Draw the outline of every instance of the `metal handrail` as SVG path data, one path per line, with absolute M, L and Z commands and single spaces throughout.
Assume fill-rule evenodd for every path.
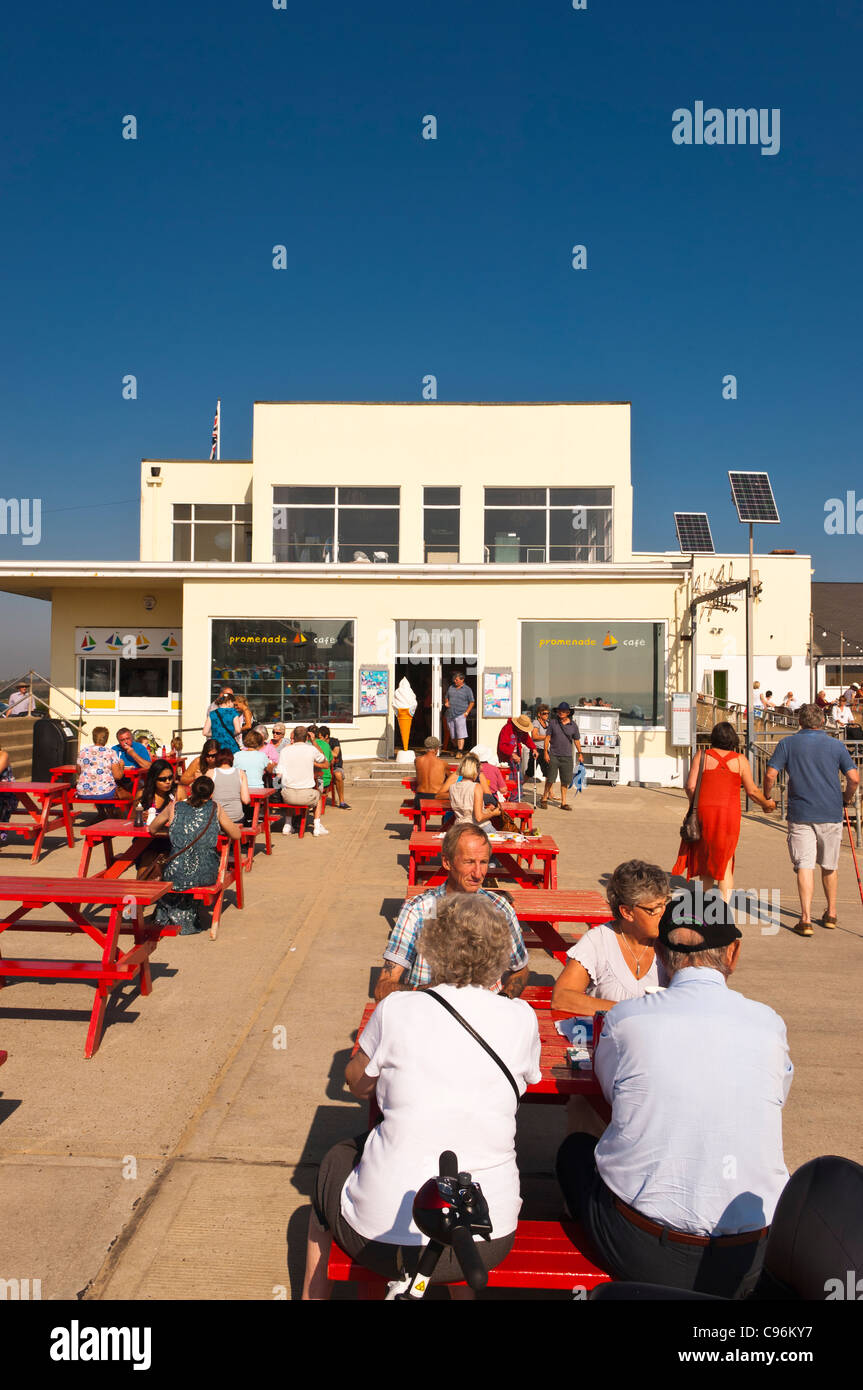
M 80 733 L 84 726 L 82 715 L 89 715 L 89 711 L 65 691 L 54 685 L 50 679 L 46 677 L 31 667 L 25 677 L 17 678 L 0 686 L 0 690 L 10 689 L 26 679 L 29 685 L 29 695 L 32 700 L 46 709 L 49 715 L 53 715 L 59 718 L 69 718 L 51 707 L 51 703 L 33 694 L 33 677 L 37 679 L 48 687 L 49 693 L 53 691 L 62 696 L 75 706 L 80 713 L 77 721 Z

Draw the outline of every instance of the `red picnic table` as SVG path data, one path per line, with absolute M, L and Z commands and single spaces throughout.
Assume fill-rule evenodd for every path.
M 143 923 L 142 909 L 171 891 L 171 884 L 157 881 L 110 882 L 103 879 L 89 879 L 0 876 L 0 902 L 21 904 L 0 921 L 0 934 L 10 930 L 69 934 L 70 928 L 84 933 L 101 948 L 100 960 L 30 959 L 0 957 L 0 989 L 12 978 L 31 978 L 64 981 L 95 981 L 96 990 L 84 1052 L 86 1058 L 94 1056 L 101 1038 L 109 991 L 140 976 L 141 995 L 150 995 L 152 988 L 149 957 L 161 936 L 176 934 L 176 927 L 160 929 Z M 54 904 L 65 914 L 61 920 L 28 919 L 29 912 Z M 82 912 L 83 907 L 109 906 L 110 916 L 107 924 L 93 922 Z M 131 934 L 135 941 L 130 950 L 118 955 L 119 935 Z M 125 924 L 122 919 L 122 908 L 133 904 L 136 909 L 134 921 Z
M 512 795 L 518 791 L 518 782 L 509 765 L 500 765 L 499 769 L 504 780 L 507 793 Z M 416 778 L 402 778 L 402 786 L 414 792 L 416 791 Z M 459 770 L 460 764 L 451 762 L 448 766 L 448 774 Z
M 493 890 L 511 903 L 523 931 L 526 949 L 543 949 L 558 960 L 565 961 L 567 953 L 574 941 L 561 937 L 554 924 L 564 922 L 584 923 L 589 929 L 608 920 L 610 909 L 602 894 L 594 890 L 547 890 L 539 888 L 523 889 Z M 406 897 L 410 900 L 428 890 L 428 883 L 409 885 Z
M 578 1095 L 587 1099 L 595 1113 L 607 1122 L 611 1112 L 592 1069 L 573 1071 L 567 1060 L 568 1041 L 555 1027 L 556 1021 L 572 1016 L 550 1010 L 551 987 L 528 987 L 521 996 L 536 1012 L 541 1045 L 541 1080 L 527 1087 L 523 1098 L 525 1102 L 544 1104 L 561 1104 Z M 376 1005 L 370 1001 L 364 1009 L 352 1055 L 360 1048 L 362 1032 Z M 370 1127 L 381 1118 L 374 1094 L 370 1099 Z M 587 1048 L 592 1060 L 593 1046 L 588 1043 Z
M 77 764 L 66 764 L 53 767 L 49 770 L 49 778 L 50 782 L 70 781 L 78 776 L 78 769 Z M 146 775 L 147 768 L 136 766 L 131 768 L 124 768 L 124 775 L 131 780 L 136 788 L 138 779 Z M 121 761 L 118 757 L 117 761 Z
M 12 814 L 26 815 L 30 820 L 17 823 L 11 820 L 3 824 L 3 831 L 35 842 L 30 863 L 36 863 L 39 858 L 45 836 L 60 826 L 64 829 L 69 847 L 74 844 L 70 802 L 71 789 L 67 783 L 3 782 L 1 794 L 16 797 L 20 805 Z
M 422 832 L 426 831 L 430 819 L 440 817 L 453 809 L 448 800 L 429 798 L 421 801 L 416 808 L 412 799 L 406 800 L 399 809 L 399 814 L 413 820 L 415 828 Z M 503 804 L 500 809 L 508 814 L 511 818 L 518 821 L 522 832 L 531 831 L 535 807 L 526 803 L 511 802 Z
M 541 887 L 552 890 L 557 887 L 556 862 L 559 849 L 555 841 L 549 836 L 529 837 L 496 834 L 492 832 L 489 837 L 492 857 L 497 867 L 490 871 L 495 879 L 515 882 L 522 888 Z M 444 883 L 447 878 L 447 871 L 440 862 L 431 866 L 430 861 L 439 860 L 443 834 L 414 831 L 409 842 L 408 884 L 416 884 L 420 873 L 427 876 L 423 880 L 428 888 Z M 530 864 L 534 857 L 542 862 L 542 871 L 531 869 Z M 520 864 L 521 859 L 527 860 L 527 864 Z
M 517 890 L 502 893 L 509 900 L 521 925 L 528 926 L 538 940 L 536 944 L 560 961 L 565 961 L 567 953 L 573 943 L 562 937 L 556 929 L 556 924 L 567 922 L 585 923 L 589 928 L 609 920 L 610 910 L 604 896 L 596 890 L 545 890 L 541 889 Z M 525 944 L 531 949 L 534 944 L 525 932 Z
M 133 822 L 106 819 L 83 828 L 84 844 L 78 875 L 103 881 L 118 879 L 134 865 L 147 842 L 152 838 L 148 827 L 135 827 Z M 242 840 L 232 840 L 220 833 L 217 845 L 220 855 L 219 867 L 215 884 L 177 890 L 201 901 L 206 906 L 214 905 L 210 936 L 215 939 L 219 927 L 225 891 L 232 885 L 235 889 L 237 908 L 242 909 L 244 905 L 242 855 Z M 92 854 L 97 843 L 104 845 L 105 869 L 94 873 L 89 870 Z M 128 839 L 132 842 L 116 855 L 113 843 L 115 839 Z M 228 869 L 229 853 L 232 859 L 232 869 Z

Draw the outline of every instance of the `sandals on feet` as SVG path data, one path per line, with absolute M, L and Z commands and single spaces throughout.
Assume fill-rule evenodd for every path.
M 821 923 L 822 927 L 826 928 L 835 929 L 837 926 L 837 918 L 826 913 L 822 916 Z
M 801 922 L 796 925 L 794 929 L 797 934 L 806 937 L 810 937 L 814 935 L 814 929 L 811 922 Z

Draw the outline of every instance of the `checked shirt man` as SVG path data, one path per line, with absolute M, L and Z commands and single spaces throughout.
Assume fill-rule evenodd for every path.
M 379 1002 L 394 990 L 422 989 L 431 983 L 431 973 L 427 964 L 417 952 L 417 940 L 425 920 L 436 912 L 438 902 L 448 893 L 480 893 L 507 918 L 512 939 L 512 953 L 508 968 L 496 989 L 511 997 L 517 997 L 525 986 L 528 976 L 527 956 L 519 923 L 511 906 L 504 899 L 481 887 L 489 866 L 490 854 L 489 843 L 483 831 L 470 823 L 451 826 L 442 843 L 441 859 L 449 874 L 446 883 L 428 890 L 403 906 L 384 952 L 384 965 L 375 990 L 375 1001 Z

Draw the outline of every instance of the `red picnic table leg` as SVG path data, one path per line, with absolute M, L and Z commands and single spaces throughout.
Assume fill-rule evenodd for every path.
M 72 788 L 70 787 L 62 792 L 62 810 L 63 820 L 66 832 L 68 847 L 74 846 L 74 836 L 71 812 L 71 804 Z
M 543 887 L 549 889 L 557 889 L 557 877 L 556 856 L 551 855 L 544 861 L 544 872 Z
M 98 979 L 96 985 L 96 993 L 85 1045 L 85 1058 L 90 1059 L 98 1049 L 101 1039 L 107 1002 L 111 986 L 107 977 L 107 970 L 115 968 L 117 946 L 123 903 L 116 903 L 112 906 L 110 918 L 104 937 L 105 943 L 102 956 L 102 969 L 106 974 Z
M 84 878 L 88 877 L 89 866 L 93 848 L 93 843 L 85 837 L 82 848 L 82 855 L 78 873 L 78 878 Z
M 31 858 L 31 864 L 35 864 L 39 858 L 42 846 L 49 822 L 50 814 L 50 798 L 43 796 L 41 813 L 38 817 L 39 828 L 34 841 L 34 846 Z M 30 797 L 25 797 L 21 800 L 27 804 L 27 808 L 36 818 L 36 809 Z
M 417 880 L 417 864 L 414 850 L 409 850 L 408 880 L 408 885 L 410 886 L 415 884 Z
M 263 798 L 263 807 L 265 846 L 265 853 L 269 856 L 272 852 L 270 817 L 269 813 L 270 809 L 269 802 L 269 798 Z
M 243 896 L 242 868 L 241 851 L 241 840 L 232 841 L 234 868 L 234 883 L 236 895 L 237 907 L 242 909 L 244 905 Z
M 253 816 L 250 828 L 253 832 L 248 838 L 248 849 L 242 855 L 242 867 L 245 872 L 250 872 L 252 867 L 253 862 L 255 842 L 257 831 L 257 817 L 258 805 L 256 804 L 253 812 Z

